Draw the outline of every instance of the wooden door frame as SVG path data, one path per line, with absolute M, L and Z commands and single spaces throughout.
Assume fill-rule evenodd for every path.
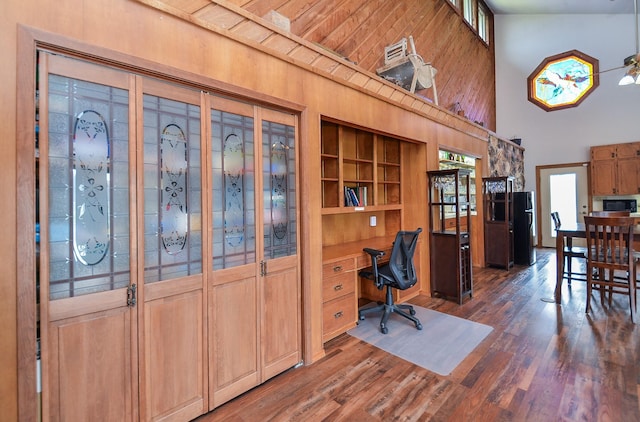
M 23 208 L 16 213 L 17 225 L 21 229 L 17 231 L 16 265 L 17 319 L 17 356 L 18 420 L 38 420 L 37 373 L 37 364 L 33 354 L 37 349 L 36 334 L 37 330 L 36 277 L 35 220 L 35 188 L 36 184 L 35 173 L 35 127 L 33 120 L 22 116 L 32 116 L 35 109 L 35 85 L 37 40 L 34 35 L 22 27 L 18 27 L 18 50 L 20 54 L 17 71 L 17 86 L 21 87 L 17 92 L 16 119 L 17 137 L 24 142 L 16 142 L 17 193 L 16 204 L 34 204 Z
M 536 221 L 538 222 L 537 229 L 538 238 L 537 239 L 537 245 L 541 247 L 542 243 L 543 235 L 541 228 L 542 215 L 541 204 L 541 170 L 556 169 L 574 167 L 586 167 L 587 172 L 588 200 L 587 198 L 588 206 L 588 212 L 591 212 L 592 208 L 592 195 L 590 187 L 591 185 L 591 171 L 590 162 L 575 162 L 573 163 L 569 163 L 545 165 L 536 166 Z

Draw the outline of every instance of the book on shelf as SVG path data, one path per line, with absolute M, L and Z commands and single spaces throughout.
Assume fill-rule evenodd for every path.
M 367 187 L 357 187 L 353 188 L 346 186 L 344 188 L 345 206 L 349 207 L 352 206 L 358 207 L 367 205 Z
M 365 186 L 359 186 L 361 187 L 357 187 L 357 189 L 356 193 L 358 197 L 361 206 L 367 206 L 367 187 Z

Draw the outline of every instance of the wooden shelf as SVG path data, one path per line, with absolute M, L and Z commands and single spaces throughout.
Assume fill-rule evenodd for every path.
M 401 188 L 402 177 L 401 152 L 402 141 L 372 132 L 332 122 L 322 121 L 321 156 L 321 183 L 323 202 L 323 214 L 349 213 L 367 211 L 400 210 L 402 205 Z M 358 199 L 363 206 L 353 207 L 345 202 L 345 188 L 352 188 L 358 196 L 367 196 Z
M 402 205 L 398 204 L 391 204 L 387 205 L 370 206 L 360 207 L 331 207 L 322 209 L 321 214 L 325 215 L 338 214 L 350 213 L 367 212 L 390 211 L 394 210 L 399 211 L 403 209 Z

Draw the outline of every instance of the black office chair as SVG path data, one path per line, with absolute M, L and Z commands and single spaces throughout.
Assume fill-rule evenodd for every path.
M 385 335 L 388 331 L 386 325 L 391 313 L 396 313 L 412 321 L 418 330 L 422 329 L 421 323 L 415 316 L 415 309 L 409 304 L 394 304 L 392 288 L 403 290 L 413 287 L 416 283 L 417 279 L 413 257 L 416 249 L 418 236 L 423 230 L 419 228 L 415 231 L 399 231 L 393 244 L 389 262 L 378 267 L 378 259 L 384 255 L 383 251 L 367 248 L 362 249 L 371 256 L 372 266 L 359 272 L 360 276 L 374 281 L 377 288 L 381 290 L 386 286 L 386 301 L 375 307 L 364 308 L 359 310 L 359 319 L 363 320 L 367 314 L 383 311 L 380 326 L 381 332 Z

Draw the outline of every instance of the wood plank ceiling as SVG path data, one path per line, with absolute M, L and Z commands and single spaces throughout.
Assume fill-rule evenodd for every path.
M 418 97 L 409 95 L 407 91 L 395 89 L 376 75 L 376 69 L 384 66 L 384 47 L 395 43 L 405 37 L 413 36 L 418 54 L 437 69 L 436 81 L 440 108 L 452 111 L 462 109 L 467 119 L 495 131 L 495 93 L 494 50 L 492 44 L 486 45 L 465 22 L 458 10 L 451 6 L 448 0 L 412 0 L 398 1 L 376 0 L 138 0 L 156 6 L 206 27 L 252 41 L 313 68 L 326 71 L 337 77 L 430 115 L 440 114 L 437 120 L 452 120 L 433 107 L 420 105 L 420 98 L 433 98 L 432 90 L 417 91 Z M 289 19 L 291 37 L 268 22 L 259 22 L 273 10 Z M 306 41 L 306 45 L 295 40 L 296 36 Z M 322 50 L 332 52 L 323 55 Z
M 415 41 L 417 51 L 427 62 L 432 62 L 439 72 L 436 77 L 440 106 L 452 110 L 457 102 L 470 120 L 484 123 L 490 129 L 495 130 L 495 106 L 494 51 L 492 45 L 486 46 L 475 34 L 447 0 L 412 0 L 398 1 L 376 0 L 229 0 L 233 3 L 258 16 L 266 16 L 270 10 L 274 10 L 290 19 L 292 33 L 312 42 L 334 51 L 368 71 L 373 72 L 384 64 L 384 47 L 412 34 Z M 430 90 L 426 90 L 423 95 L 432 97 Z

